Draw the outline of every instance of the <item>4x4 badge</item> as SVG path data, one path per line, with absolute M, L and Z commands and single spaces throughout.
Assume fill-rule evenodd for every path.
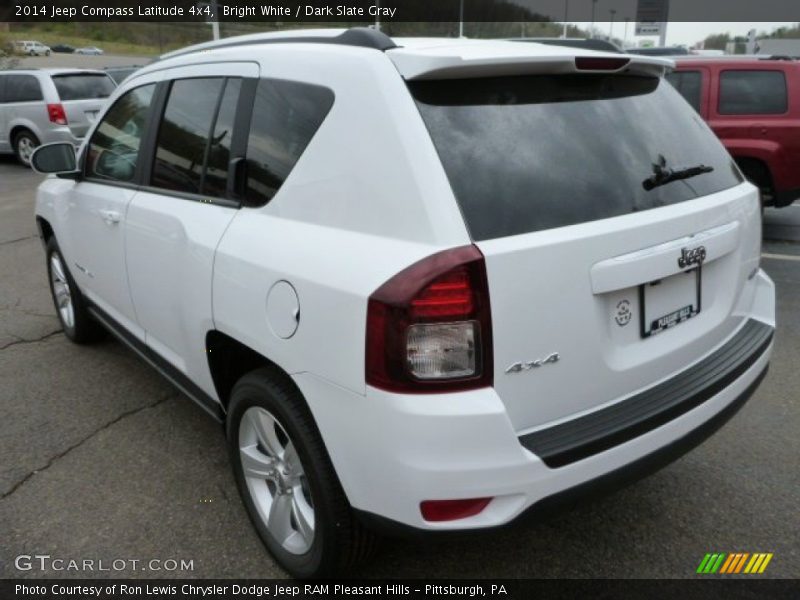
M 683 248 L 681 251 L 681 255 L 678 259 L 678 266 L 683 269 L 695 264 L 700 265 L 704 262 L 707 254 L 705 246 L 699 246 L 693 249 Z
M 509 366 L 505 371 L 506 374 L 517 373 L 534 369 L 550 363 L 555 363 L 560 360 L 560 356 L 558 352 L 555 352 L 542 359 L 538 359 L 526 362 L 516 362 Z

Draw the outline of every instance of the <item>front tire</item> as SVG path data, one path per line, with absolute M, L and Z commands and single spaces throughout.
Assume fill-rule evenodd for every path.
M 72 341 L 79 344 L 89 343 L 102 338 L 104 333 L 103 329 L 92 317 L 87 309 L 86 302 L 70 273 L 54 237 L 51 237 L 46 246 L 47 268 L 51 293 L 59 320 L 66 337 Z
M 366 559 L 374 547 L 374 538 L 355 518 L 339 482 L 315 423 L 299 391 L 287 377 L 274 368 L 266 367 L 252 372 L 241 378 L 232 391 L 227 422 L 228 447 L 237 485 L 248 513 L 262 541 L 281 567 L 294 577 L 303 578 L 331 577 Z

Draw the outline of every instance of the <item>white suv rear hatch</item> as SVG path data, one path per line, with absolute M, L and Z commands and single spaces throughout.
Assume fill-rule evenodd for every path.
M 736 308 L 746 281 L 758 266 L 760 247 L 760 206 L 756 189 L 744 182 L 734 162 L 704 122 L 654 69 L 656 62 L 629 63 L 626 56 L 600 55 L 576 68 L 575 58 L 540 61 L 540 71 L 523 60 L 502 59 L 499 76 L 491 76 L 491 64 L 449 59 L 450 67 L 407 56 L 397 63 L 417 79 L 408 83 L 437 149 L 472 238 L 486 258 L 492 313 L 494 348 L 494 384 L 518 433 L 527 432 L 590 412 L 671 377 L 707 355 L 744 323 Z

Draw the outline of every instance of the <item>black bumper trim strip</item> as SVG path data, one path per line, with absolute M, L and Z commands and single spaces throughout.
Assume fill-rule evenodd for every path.
M 756 320 L 749 320 L 732 339 L 714 353 L 695 365 L 656 386 L 611 406 L 558 425 L 521 436 L 519 440 L 524 447 L 538 456 L 551 468 L 557 468 L 576 462 L 640 436 L 680 416 L 704 403 L 735 381 L 763 355 L 772 340 L 774 328 Z

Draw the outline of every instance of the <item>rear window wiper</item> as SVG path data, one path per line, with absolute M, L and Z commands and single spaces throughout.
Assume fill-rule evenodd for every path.
M 666 160 L 663 156 L 659 156 L 659 162 L 653 164 L 653 170 L 654 174 L 646 179 L 642 183 L 644 189 L 648 191 L 671 182 L 691 178 L 701 174 L 709 173 L 714 171 L 713 167 L 702 164 L 694 166 L 678 168 L 668 168 L 666 165 Z

